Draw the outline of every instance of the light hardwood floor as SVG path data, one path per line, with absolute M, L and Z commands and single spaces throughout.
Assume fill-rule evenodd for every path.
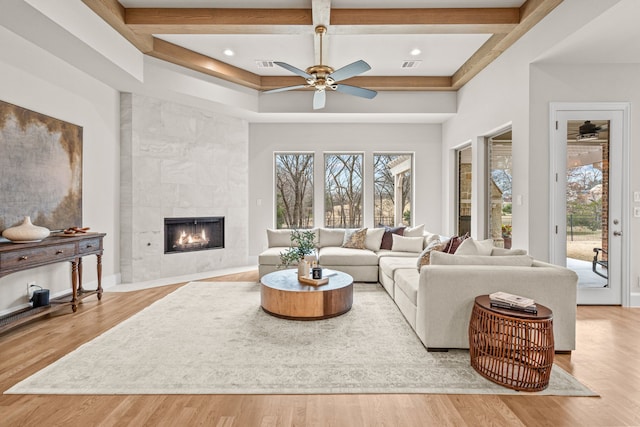
M 0 426 L 218 426 L 222 427 L 279 426 L 485 426 L 640 426 L 640 310 L 617 307 L 583 307 L 578 307 L 577 350 L 570 355 L 556 355 L 556 363 L 571 373 L 601 397 L 584 397 L 465 395 L 233 395 L 144 395 L 100 396 L 0 395 Z M 0 390 L 5 390 L 166 295 L 183 284 L 167 286 L 125 293 L 106 293 L 100 303 L 94 298 L 86 298 L 76 314 L 63 313 L 19 327 L 0 335 Z M 209 279 L 213 281 L 257 281 L 257 271 Z

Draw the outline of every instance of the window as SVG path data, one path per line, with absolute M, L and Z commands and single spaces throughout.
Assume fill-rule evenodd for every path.
M 276 212 L 276 228 L 310 228 L 314 226 L 313 215 L 313 174 L 314 158 L 313 154 L 297 153 L 277 153 L 275 157 Z
M 471 213 L 472 177 L 472 148 L 470 146 L 456 151 L 457 163 L 457 196 L 456 200 L 457 210 L 457 235 L 463 235 L 471 232 Z
M 410 225 L 412 220 L 411 200 L 412 190 L 412 154 L 374 154 L 374 226 L 394 226 L 399 224 Z
M 487 216 L 488 220 L 488 236 L 493 239 L 496 246 L 503 246 L 511 249 L 512 227 L 512 135 L 510 130 L 499 135 L 489 138 L 488 150 L 489 168 L 488 208 Z
M 363 198 L 363 154 L 325 154 L 325 226 L 329 228 L 360 228 L 363 223 L 363 212 L 362 208 Z

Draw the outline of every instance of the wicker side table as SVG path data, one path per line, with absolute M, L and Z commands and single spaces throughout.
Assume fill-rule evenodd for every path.
M 491 307 L 488 294 L 476 297 L 469 325 L 469 341 L 471 365 L 479 373 L 491 381 L 512 389 L 523 391 L 539 391 L 548 387 L 554 356 L 553 317 L 551 309 L 537 303 L 538 314 L 533 314 Z

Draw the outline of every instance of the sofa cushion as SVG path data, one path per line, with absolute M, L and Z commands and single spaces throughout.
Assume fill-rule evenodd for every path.
M 289 247 L 293 245 L 297 246 L 297 243 L 291 241 L 291 229 L 267 229 L 268 246 L 269 248 L 278 247 Z
M 533 258 L 528 255 L 498 256 L 466 255 L 461 255 L 449 254 L 442 252 L 432 252 L 430 261 L 431 265 L 483 265 L 506 266 L 516 266 L 531 267 L 533 263 Z
M 415 260 L 418 254 L 414 252 L 405 252 L 386 250 L 381 250 L 377 252 L 377 254 L 379 258 L 384 257 L 405 257 L 412 258 L 415 264 Z
M 396 295 L 398 290 L 402 291 L 412 303 L 417 306 L 417 298 L 418 288 L 420 281 L 420 275 L 416 269 L 413 268 L 409 269 L 399 269 L 396 271 L 394 277 L 395 279 Z
M 527 255 L 527 251 L 523 249 L 509 249 L 494 247 L 492 250 L 491 255 L 494 256 L 498 256 L 519 255 Z
M 291 241 L 291 236 L 294 229 L 267 229 L 268 246 L 269 248 L 276 247 L 297 247 L 299 243 Z M 319 229 L 299 229 L 299 231 L 313 231 L 315 235 L 314 240 L 317 247 L 319 236 Z
M 382 272 L 387 276 L 393 279 L 396 271 L 400 269 L 414 269 L 415 265 L 415 259 L 407 257 L 396 257 L 391 256 L 379 258 L 379 267 Z
M 422 251 L 423 247 L 424 238 L 420 236 L 416 237 L 408 237 L 392 234 L 392 251 L 411 252 L 419 253 Z
M 320 265 L 333 266 L 347 265 L 360 266 L 378 266 L 378 258 L 375 253 L 366 249 L 355 249 L 330 246 L 328 247 L 322 247 L 319 252 L 319 261 Z
M 403 236 L 410 237 L 423 237 L 424 233 L 424 224 L 423 224 L 413 227 L 406 227 L 403 233 Z
M 393 227 L 395 228 L 386 227 L 383 236 L 380 249 L 386 249 L 391 250 L 393 242 L 392 235 L 395 234 L 402 236 L 406 227 L 401 226 L 399 227 Z
M 493 243 L 493 239 L 489 239 L 477 241 L 470 237 L 462 242 L 455 252 L 456 255 L 482 255 L 487 256 L 492 255 Z
M 321 247 L 334 246 L 339 247 L 343 244 L 345 232 L 345 229 L 336 229 L 320 228 L 319 231 L 318 247 L 323 248 Z
M 289 247 L 275 247 L 264 250 L 259 256 L 257 261 L 261 265 L 280 265 L 281 263 L 280 257 L 280 253 L 286 251 Z
M 417 261 L 417 270 L 419 271 L 425 265 L 429 265 L 430 263 L 431 256 L 433 252 L 440 252 L 444 250 L 448 242 L 442 242 L 438 239 L 433 241 L 419 254 Z
M 365 244 L 366 249 L 374 251 L 379 251 L 381 246 L 382 240 L 385 230 L 384 228 L 369 228 L 366 235 Z
M 365 249 L 365 243 L 367 232 L 367 228 L 361 228 L 363 229 L 346 230 L 344 234 L 344 238 L 341 246 L 344 248 Z

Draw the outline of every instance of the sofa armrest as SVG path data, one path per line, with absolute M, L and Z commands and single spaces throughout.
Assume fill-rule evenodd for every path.
M 416 332 L 428 348 L 468 348 L 468 325 L 475 297 L 499 291 L 503 291 L 532 298 L 537 302 L 550 308 L 553 312 L 555 347 L 556 351 L 569 351 L 575 349 L 575 330 L 577 283 L 578 279 L 576 273 L 568 269 L 536 261 L 532 267 L 459 265 L 455 266 L 431 265 L 421 268 L 417 299 Z

